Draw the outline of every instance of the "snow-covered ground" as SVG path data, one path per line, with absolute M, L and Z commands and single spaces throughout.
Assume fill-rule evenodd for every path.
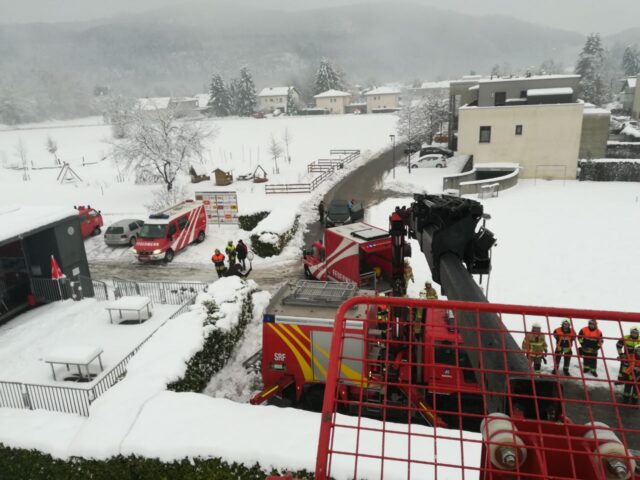
M 106 372 L 119 362 L 164 322 L 179 307 L 174 305 L 154 305 L 152 318 L 140 324 L 128 324 L 110 323 L 109 316 L 105 310 L 106 302 L 99 302 L 93 299 L 86 299 L 78 302 L 71 300 L 49 304 L 26 313 L 0 327 L 0 380 L 30 383 L 64 385 L 76 386 L 59 380 L 67 373 L 64 366 L 56 365 L 58 381 L 53 380 L 50 366 L 43 361 L 51 352 L 80 347 L 95 346 L 103 349 L 102 362 Z M 97 360 L 91 366 L 91 372 L 98 375 L 94 381 L 101 377 Z

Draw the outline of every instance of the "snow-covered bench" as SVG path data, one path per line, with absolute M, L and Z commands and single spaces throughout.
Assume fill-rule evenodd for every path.
M 149 297 L 141 296 L 126 296 L 110 303 L 104 308 L 108 311 L 111 323 L 113 323 L 113 318 L 112 311 L 119 311 L 118 321 L 126 320 L 123 317 L 123 312 L 135 312 L 138 322 L 142 323 L 142 313 L 145 309 L 147 313 L 145 320 L 151 318 L 152 314 L 151 305 L 151 301 Z
M 50 364 L 54 381 L 57 380 L 54 365 L 57 364 L 65 364 L 68 372 L 71 364 L 77 368 L 80 380 L 91 380 L 91 375 L 89 366 L 97 357 L 100 367 L 100 371 L 104 371 L 101 356 L 103 352 L 102 348 L 94 346 L 65 346 L 50 352 L 45 356 L 44 361 Z M 85 366 L 86 376 L 83 373 L 81 367 Z

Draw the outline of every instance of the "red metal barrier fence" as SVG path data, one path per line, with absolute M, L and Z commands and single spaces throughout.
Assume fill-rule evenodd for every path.
M 348 300 L 338 311 L 333 334 L 318 447 L 316 478 L 489 479 L 626 479 L 634 477 L 636 450 L 640 450 L 640 410 L 637 405 L 640 359 L 634 364 L 635 355 L 618 357 L 617 342 L 640 323 L 640 314 L 631 313 L 379 297 L 359 297 Z M 354 305 L 369 305 L 367 318 L 354 318 Z M 587 327 L 592 319 L 597 321 L 596 331 Z M 519 348 L 525 339 L 529 355 Z M 562 329 L 563 320 L 569 321 L 569 328 Z M 597 330 L 602 331 L 602 340 L 597 339 Z

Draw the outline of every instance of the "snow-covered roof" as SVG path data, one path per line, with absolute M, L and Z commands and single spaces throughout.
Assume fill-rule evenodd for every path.
M 290 87 L 284 86 L 286 87 L 269 87 L 263 88 L 257 96 L 259 97 L 280 96 L 287 96 L 289 91 Z
M 195 173 L 195 175 L 201 176 L 205 176 L 209 174 L 209 172 L 206 166 L 202 164 L 198 163 L 192 163 L 190 166 L 193 170 Z
M 197 94 L 193 96 L 197 99 L 198 108 L 206 108 L 210 99 L 210 94 L 206 93 L 200 93 L 202 94 Z
M 503 77 L 483 78 L 478 80 L 479 83 L 506 82 L 515 81 L 529 81 L 551 79 L 579 79 L 581 75 L 570 74 L 572 75 L 555 74 L 553 75 L 540 75 L 525 77 Z
M 10 206 L 0 208 L 0 242 L 22 236 L 32 231 L 42 228 L 69 217 L 77 216 L 78 212 L 74 209 L 65 207 L 33 206 Z
M 347 92 L 331 89 L 314 96 L 314 98 L 321 98 L 338 97 L 342 97 L 351 96 L 351 94 Z
M 608 110 L 603 108 L 591 107 L 587 107 L 585 104 L 584 115 L 604 115 L 608 116 L 612 113 Z
M 372 90 L 371 90 L 364 94 L 365 96 L 378 95 L 398 95 L 401 93 L 398 89 L 391 87 L 379 87 Z
M 140 109 L 145 110 L 167 109 L 171 100 L 171 97 L 152 97 L 150 98 L 142 98 L 138 99 L 138 105 Z
M 553 95 L 551 96 L 560 95 L 573 95 L 573 89 L 570 87 L 558 87 L 554 88 L 545 88 L 531 89 L 527 90 L 527 97 L 534 96 L 542 96 Z
M 450 81 L 441 81 L 437 82 L 426 82 L 422 83 L 421 88 L 424 89 L 446 89 L 450 87 Z

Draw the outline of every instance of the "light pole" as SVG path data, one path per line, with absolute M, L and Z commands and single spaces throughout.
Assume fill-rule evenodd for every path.
M 389 135 L 391 141 L 393 145 L 393 179 L 395 179 L 395 135 L 391 134 L 392 135 Z

